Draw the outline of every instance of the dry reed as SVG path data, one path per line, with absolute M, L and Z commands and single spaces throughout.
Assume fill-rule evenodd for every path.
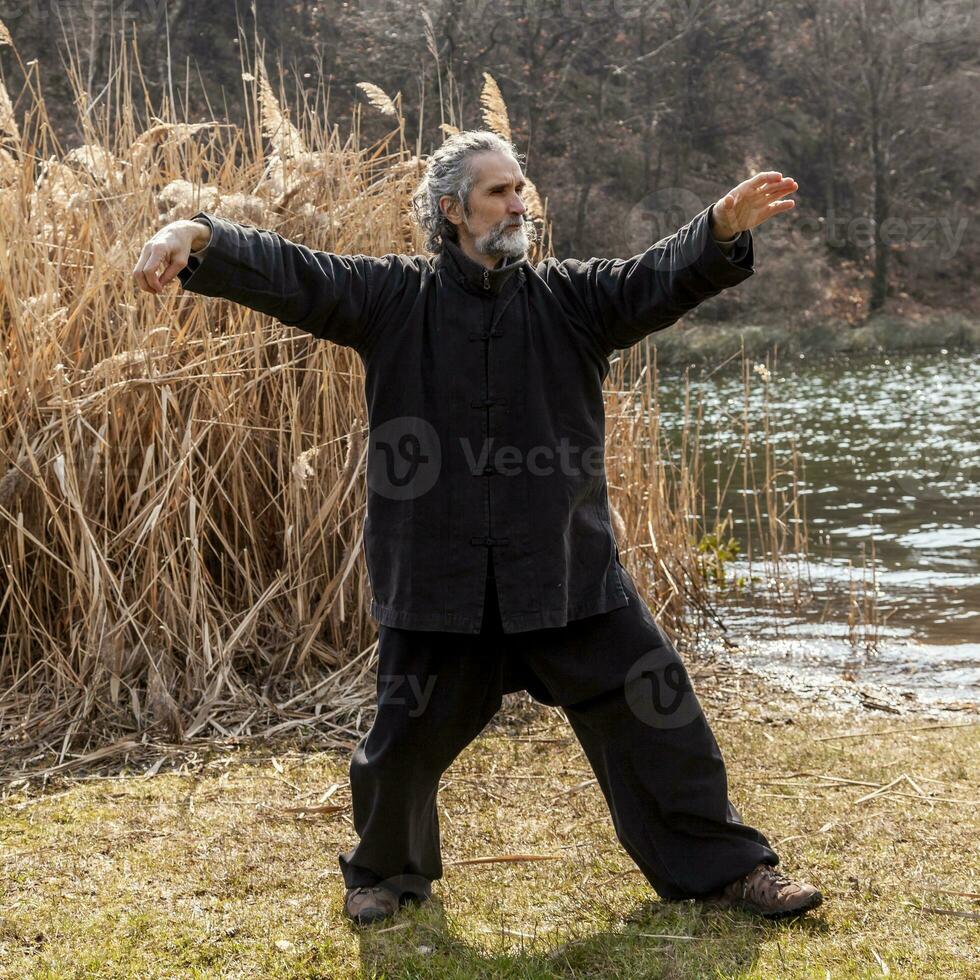
M 112 101 L 88 108 L 78 71 L 73 72 L 85 143 L 67 151 L 59 146 L 36 88 L 28 87 L 24 125 L 18 129 L 5 88 L 0 95 L 4 153 L 0 161 L 0 220 L 6 237 L 0 291 L 5 343 L 0 356 L 0 711 L 5 780 L 44 765 L 49 772 L 207 737 L 246 739 L 306 728 L 342 745 L 357 737 L 373 704 L 375 631 L 361 549 L 366 429 L 360 360 L 349 350 L 326 344 L 228 301 L 202 299 L 173 288 L 161 297 L 139 294 L 130 276 L 142 243 L 164 223 L 203 208 L 333 252 L 421 251 L 407 203 L 424 161 L 406 142 L 401 100 L 366 82 L 361 86 L 374 108 L 397 125 L 376 142 L 362 140 L 359 108 L 346 138 L 310 107 L 293 123 L 260 63 L 242 75 L 249 94 L 245 124 L 176 121 L 165 109 L 142 128 L 135 110 L 150 97 L 135 90 L 127 48 L 119 48 Z M 608 467 L 613 518 L 621 552 L 666 630 L 675 636 L 693 610 L 711 610 L 710 589 L 697 554 L 698 534 L 711 527 L 694 422 L 677 456 L 668 454 L 658 431 L 656 371 L 634 349 L 615 359 L 608 386 Z M 483 99 L 487 124 L 510 134 L 501 92 L 489 75 Z M 532 213 L 541 225 L 535 261 L 551 251 L 545 208 L 535 190 Z M 766 540 L 773 549 L 784 546 L 782 521 Z M 458 127 L 451 107 L 443 132 Z M 768 518 L 783 506 L 772 498 Z

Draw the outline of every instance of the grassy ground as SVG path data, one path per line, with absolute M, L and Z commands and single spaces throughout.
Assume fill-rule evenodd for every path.
M 662 905 L 615 839 L 603 800 L 563 716 L 517 696 L 445 774 L 440 803 L 446 873 L 428 906 L 404 909 L 394 920 L 358 931 L 344 919 L 337 853 L 355 842 L 347 806 L 335 813 L 298 813 L 288 807 L 347 804 L 347 754 L 281 744 L 258 751 L 237 749 L 186 760 L 183 772 L 143 777 L 117 774 L 49 783 L 44 793 L 8 795 L 0 807 L 3 877 L 0 898 L 0 975 L 7 977 L 870 977 L 975 977 L 980 975 L 977 834 L 976 761 L 980 731 L 975 716 L 950 716 L 942 729 L 915 731 L 937 719 L 806 713 L 784 699 L 764 701 L 737 682 L 738 698 L 714 694 L 701 683 L 698 690 L 728 760 L 732 796 L 745 818 L 771 837 L 786 868 L 813 880 L 825 893 L 824 907 L 795 923 L 778 924 L 690 903 Z M 519 852 L 556 856 L 554 860 L 453 865 L 454 861 Z M 900 728 L 885 737 L 820 738 Z M 890 790 L 862 802 L 861 798 L 905 775 Z

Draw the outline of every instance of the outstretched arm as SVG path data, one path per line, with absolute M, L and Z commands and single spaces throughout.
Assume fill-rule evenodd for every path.
M 604 353 L 627 348 L 655 331 L 668 327 L 699 304 L 753 275 L 754 252 L 750 229 L 795 205 L 794 201 L 777 200 L 798 187 L 795 181 L 776 172 L 762 172 L 743 182 L 675 232 L 630 259 L 565 260 L 555 269 L 581 299 L 592 331 Z M 728 248 L 718 243 L 734 236 L 734 242 Z
M 133 275 L 142 290 L 159 293 L 176 276 L 183 288 L 203 295 L 227 298 L 326 340 L 363 351 L 372 336 L 377 290 L 390 264 L 387 259 L 361 255 L 343 255 L 312 249 L 284 238 L 275 232 L 240 224 L 201 211 L 190 220 L 175 222 L 164 227 L 146 243 Z

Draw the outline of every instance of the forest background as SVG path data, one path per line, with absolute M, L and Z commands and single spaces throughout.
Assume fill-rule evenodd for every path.
M 817 346 L 829 335 L 846 348 L 842 334 L 878 319 L 874 342 L 894 346 L 949 342 L 929 327 L 950 315 L 967 318 L 959 339 L 973 342 L 980 296 L 975 270 L 980 251 L 975 229 L 980 132 L 975 1 L 847 0 L 724 3 L 711 0 L 434 0 L 423 4 L 396 0 L 192 3 L 187 0 L 23 0 L 0 3 L 0 12 L 29 68 L 36 61 L 52 123 L 67 147 L 80 143 L 77 82 L 85 88 L 86 112 L 105 99 L 120 35 L 137 41 L 144 82 L 154 104 L 168 93 L 176 115 L 190 121 L 242 119 L 249 94 L 241 79 L 256 37 L 264 46 L 267 66 L 282 65 L 285 103 L 299 108 L 326 78 L 330 102 L 320 108 L 330 124 L 348 128 L 353 107 L 366 99 L 357 82 L 367 79 L 401 99 L 425 155 L 439 142 L 448 103 L 464 128 L 481 126 L 479 98 L 485 70 L 494 74 L 507 104 L 514 138 L 548 211 L 557 256 L 635 255 L 757 169 L 779 169 L 800 184 L 795 212 L 755 232 L 766 273 L 685 319 L 685 328 L 706 311 L 714 323 L 751 321 L 787 330 L 790 345 Z M 23 91 L 23 73 L 7 48 L 0 51 L 8 91 Z M 361 124 L 365 141 L 387 133 L 390 120 L 367 111 Z M 74 83 L 65 69 L 68 50 L 87 73 Z

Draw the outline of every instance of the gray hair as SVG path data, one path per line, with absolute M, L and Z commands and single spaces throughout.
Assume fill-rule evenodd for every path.
M 439 207 L 440 198 L 447 195 L 455 198 L 463 205 L 464 213 L 469 214 L 468 200 L 476 179 L 471 167 L 471 159 L 474 154 L 488 151 L 505 153 L 513 158 L 523 170 L 522 158 L 513 143 L 490 130 L 470 130 L 450 135 L 429 158 L 424 174 L 412 197 L 412 215 L 425 235 L 425 248 L 432 253 L 441 253 L 446 239 L 458 243 L 458 233 L 452 222 L 444 215 Z

